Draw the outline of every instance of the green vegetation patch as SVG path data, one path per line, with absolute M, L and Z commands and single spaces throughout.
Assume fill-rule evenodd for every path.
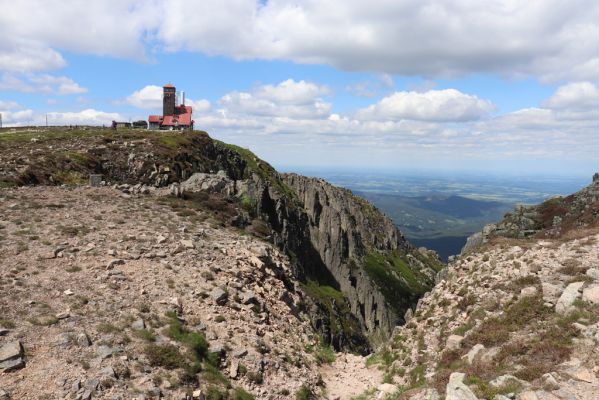
M 423 295 L 426 291 L 430 289 L 431 283 L 428 277 L 410 268 L 405 258 L 400 251 L 396 250 L 391 252 L 383 253 L 376 251 L 372 251 L 363 258 L 363 265 L 366 272 L 379 288 L 387 300 L 389 305 L 401 311 L 402 306 Z

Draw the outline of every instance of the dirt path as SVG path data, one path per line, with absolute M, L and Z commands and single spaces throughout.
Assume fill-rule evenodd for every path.
M 381 383 L 383 373 L 374 366 L 367 368 L 365 364 L 366 358 L 350 354 L 339 353 L 334 363 L 323 367 L 320 372 L 326 384 L 328 399 L 348 400 L 355 396 L 359 395 L 368 389 L 375 388 Z

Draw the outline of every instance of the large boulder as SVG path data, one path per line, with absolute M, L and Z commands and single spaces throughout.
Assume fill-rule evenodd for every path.
M 474 394 L 463 382 L 465 375 L 465 373 L 455 372 L 450 375 L 449 381 L 446 387 L 446 400 L 478 400 Z
M 573 308 L 573 304 L 580 296 L 580 290 L 584 284 L 584 282 L 575 282 L 568 285 L 559 298 L 555 307 L 555 311 L 560 314 L 568 314 Z

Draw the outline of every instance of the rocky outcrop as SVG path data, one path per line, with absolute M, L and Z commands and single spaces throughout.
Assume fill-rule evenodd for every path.
M 424 255 L 409 244 L 390 220 L 384 216 L 370 203 L 354 195 L 348 190 L 334 186 L 321 179 L 310 178 L 294 174 L 285 174 L 282 180 L 297 194 L 299 202 L 306 214 L 307 232 L 310 243 L 321 259 L 324 267 L 329 271 L 341 291 L 348 297 L 352 311 L 364 326 L 369 334 L 379 334 L 388 335 L 397 324 L 404 322 L 403 316 L 406 311 L 415 305 L 420 293 L 407 293 L 402 299 L 392 298 L 365 266 L 367 259 L 373 262 L 383 260 L 380 267 L 388 269 L 392 276 L 395 272 L 390 265 L 385 265 L 385 256 L 392 253 L 406 258 L 406 267 L 416 275 L 424 287 L 432 286 L 436 272 L 440 263 L 428 254 Z M 398 273 L 397 279 L 405 279 Z
M 599 173 L 595 173 L 591 184 L 578 192 L 566 197 L 556 196 L 538 205 L 517 205 L 514 211 L 507 214 L 499 223 L 486 225 L 482 232 L 475 233 L 467 239 L 467 243 L 462 250 L 462 255 L 488 242 L 494 237 L 522 238 L 531 237 L 558 237 L 573 229 L 592 225 L 599 220 Z
M 358 326 L 365 334 L 388 336 L 396 325 L 404 321 L 403 316 L 433 284 L 436 271 L 442 265 L 434 255 L 417 250 L 408 244 L 392 222 L 366 201 L 321 180 L 291 175 L 282 176 L 273 168 L 246 149 L 213 140 L 203 132 L 155 133 L 131 131 L 126 134 L 104 130 L 53 132 L 53 152 L 47 152 L 47 143 L 43 136 L 35 137 L 36 141 L 9 144 L 0 150 L 0 155 L 8 161 L 0 167 L 3 185 L 56 184 L 88 183 L 89 175 L 101 175 L 102 185 L 136 185 L 143 188 L 171 186 L 172 193 L 180 197 L 186 192 L 200 191 L 225 197 L 213 201 L 225 207 L 229 197 L 248 212 L 240 217 L 226 215 L 235 226 L 242 227 L 257 220 L 269 225 L 260 232 L 292 258 L 295 278 L 305 283 L 312 281 L 341 291 L 347 299 L 348 307 L 343 307 L 336 298 L 334 307 L 328 307 L 326 302 L 307 306 L 316 312 L 311 319 L 325 340 L 340 346 L 344 343 L 360 343 L 352 327 Z M 348 329 L 323 329 L 327 323 Z M 23 154 L 32 154 L 26 160 L 18 159 Z M 340 315 L 347 308 L 354 315 Z M 212 198 L 202 199 L 209 207 Z

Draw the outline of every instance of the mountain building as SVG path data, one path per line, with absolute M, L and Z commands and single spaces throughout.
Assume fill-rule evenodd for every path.
M 192 106 L 185 106 L 185 93 L 181 91 L 180 100 L 180 105 L 176 106 L 177 100 L 177 94 L 175 86 L 168 84 L 163 87 L 163 115 L 149 115 L 149 129 L 154 130 L 193 130 L 194 122 L 192 118 Z

